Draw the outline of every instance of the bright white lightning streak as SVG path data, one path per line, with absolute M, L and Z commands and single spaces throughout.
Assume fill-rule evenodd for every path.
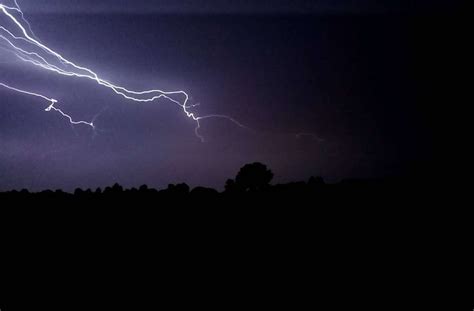
M 34 65 L 61 75 L 72 77 L 83 78 L 96 81 L 100 85 L 109 88 L 115 93 L 128 100 L 141 103 L 151 102 L 163 98 L 181 107 L 186 116 L 196 122 L 195 134 L 204 142 L 204 138 L 198 133 L 201 126 L 200 121 L 211 118 L 224 118 L 243 128 L 247 128 L 236 120 L 226 115 L 215 115 L 198 116 L 189 110 L 197 105 L 188 105 L 189 95 L 183 91 L 178 91 L 168 92 L 157 89 L 142 91 L 141 92 L 129 90 L 124 87 L 116 85 L 99 77 L 95 72 L 88 68 L 80 66 L 66 59 L 62 55 L 46 46 L 36 39 L 18 4 L 15 0 L 15 7 L 10 7 L 0 3 L 0 11 L 14 23 L 17 27 L 22 36 L 16 36 L 4 27 L 0 26 L 0 30 L 7 34 L 7 36 L 0 33 L 0 39 L 4 40 L 13 48 L 12 52 L 21 60 Z M 82 121 L 77 122 L 73 121 L 71 117 L 53 105 L 58 101 L 42 95 L 24 91 L 10 87 L 4 84 L 0 84 L 2 86 L 18 92 L 42 98 L 51 102 L 51 105 L 45 111 L 49 111 L 53 110 L 58 112 L 69 120 L 71 124 L 85 124 L 93 127 L 93 123 Z M 40 49 L 56 59 L 66 68 L 61 68 L 57 65 L 52 64 L 44 57 L 35 52 L 24 50 L 14 43 L 21 41 Z M 22 24 L 10 11 L 18 12 L 23 20 L 28 26 L 31 36 Z M 180 102 L 172 96 L 179 96 L 183 98 Z

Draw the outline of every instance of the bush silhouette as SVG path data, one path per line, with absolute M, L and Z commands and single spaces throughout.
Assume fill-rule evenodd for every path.
M 268 169 L 266 165 L 256 162 L 257 163 L 248 164 L 241 168 L 239 172 L 236 177 L 235 186 L 232 182 L 228 181 L 230 187 L 236 187 L 237 189 L 241 189 L 245 191 L 259 191 L 269 186 L 270 183 L 274 176 L 271 170 Z

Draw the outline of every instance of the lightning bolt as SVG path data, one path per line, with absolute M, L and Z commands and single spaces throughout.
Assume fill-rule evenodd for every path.
M 142 91 L 134 91 L 112 83 L 99 77 L 97 73 L 90 69 L 79 65 L 67 59 L 57 52 L 40 42 L 33 33 L 29 24 L 16 0 L 14 0 L 14 5 L 10 6 L 0 3 L 0 14 L 4 15 L 9 23 L 14 26 L 14 30 L 10 30 L 0 24 L 0 37 L 7 46 L 8 50 L 12 53 L 19 59 L 24 62 L 48 71 L 65 76 L 93 80 L 98 84 L 109 89 L 118 95 L 132 102 L 143 103 L 153 102 L 160 99 L 165 99 L 179 106 L 186 116 L 196 122 L 195 133 L 198 138 L 204 141 L 204 137 L 200 135 L 201 121 L 212 118 L 220 118 L 225 119 L 243 128 L 249 129 L 233 118 L 225 115 L 213 114 L 211 115 L 199 116 L 188 110 L 198 106 L 189 104 L 189 96 L 184 90 L 170 92 L 157 89 Z M 57 112 L 69 120 L 70 124 L 77 125 L 81 124 L 90 126 L 94 128 L 93 122 L 79 121 L 73 121 L 72 117 L 65 113 L 54 105 L 59 102 L 58 100 L 39 94 L 15 88 L 0 82 L 0 86 L 10 90 L 24 94 L 41 98 L 51 103 L 45 110 Z
M 46 97 L 46 96 L 39 94 L 19 89 L 0 82 L 0 86 L 16 92 L 36 97 L 43 99 L 51 103 L 50 104 L 50 105 L 44 110 L 48 112 L 51 111 L 55 111 L 62 115 L 64 117 L 68 119 L 71 124 L 76 125 L 81 125 L 79 124 L 87 125 L 93 128 L 95 128 L 93 123 L 92 122 L 80 121 L 74 121 L 71 116 L 65 113 L 60 109 L 55 107 L 55 105 L 58 101 L 55 99 Z

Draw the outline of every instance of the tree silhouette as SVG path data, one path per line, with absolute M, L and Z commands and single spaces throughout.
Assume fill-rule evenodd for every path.
M 325 185 L 324 179 L 321 177 L 320 176 L 316 177 L 312 176 L 312 178 L 311 176 L 308 182 L 308 185 L 313 186 L 321 186 Z
M 236 183 L 233 179 L 229 179 L 226 181 L 225 188 L 225 192 L 228 193 L 239 193 L 243 191 L 243 189 L 238 185 Z
M 174 196 L 184 196 L 188 195 L 190 191 L 190 187 L 186 184 L 184 183 L 180 183 L 182 184 L 173 185 L 175 184 L 169 184 L 167 189 L 166 190 L 167 193 Z
M 180 204 L 196 203 L 196 207 L 202 203 L 209 204 L 218 204 L 222 206 L 252 206 L 248 203 L 262 202 L 269 206 L 275 206 L 287 199 L 305 201 L 313 203 L 322 202 L 323 206 L 341 205 L 343 207 L 353 206 L 354 201 L 366 206 L 372 204 L 376 205 L 384 201 L 387 197 L 394 198 L 405 192 L 411 194 L 412 190 L 407 190 L 406 186 L 398 180 L 394 182 L 381 180 L 344 180 L 335 184 L 325 183 L 322 177 L 312 177 L 306 182 L 294 182 L 276 185 L 269 185 L 274 175 L 263 163 L 252 163 L 244 166 L 240 169 L 235 179 L 227 179 L 225 186 L 225 192 L 221 194 L 216 189 L 201 187 L 197 187 L 190 191 L 190 187 L 185 183 L 177 184 L 171 184 L 165 189 L 159 191 L 144 184 L 138 188 L 125 189 L 117 183 L 104 189 L 98 188 L 94 190 L 77 188 L 73 194 L 58 190 L 54 192 L 49 190 L 36 193 L 25 190 L 20 191 L 0 192 L 0 202 L 13 202 L 12 206 L 16 206 L 19 200 L 24 200 L 28 206 L 30 201 L 36 207 L 38 200 L 48 204 L 52 201 L 60 206 L 66 206 L 76 200 L 81 203 L 96 204 L 103 207 L 104 202 L 114 206 L 123 206 L 127 209 L 141 203 L 145 205 L 149 202 L 159 202 L 159 206 L 176 206 Z M 151 210 L 158 212 L 161 208 Z
M 148 192 L 148 190 L 149 190 L 147 185 L 145 183 L 143 186 L 142 184 L 139 188 L 139 192 L 143 194 L 144 193 Z
M 237 187 L 245 191 L 259 191 L 267 187 L 270 183 L 274 176 L 271 170 L 268 169 L 266 165 L 258 162 L 246 165 L 242 167 L 236 177 L 235 184 Z

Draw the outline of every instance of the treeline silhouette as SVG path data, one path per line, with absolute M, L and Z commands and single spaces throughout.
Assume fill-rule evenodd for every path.
M 78 189 L 71 194 L 60 191 L 32 193 L 27 190 L 0 194 L 0 229 L 4 258 L 2 281 L 6 288 L 0 292 L 9 298 L 6 310 L 62 310 L 73 304 L 78 309 L 106 310 L 111 309 L 127 310 L 146 309 L 163 306 L 165 301 L 185 307 L 200 305 L 216 300 L 216 309 L 243 298 L 241 291 L 254 293 L 241 303 L 243 308 L 253 304 L 253 297 L 260 297 L 266 307 L 269 301 L 289 309 L 304 309 L 308 304 L 300 298 L 302 294 L 312 299 L 315 290 L 335 308 L 321 308 L 327 310 L 348 309 L 334 303 L 344 301 L 352 303 L 361 297 L 383 297 L 385 287 L 379 285 L 399 278 L 406 288 L 412 270 L 408 269 L 411 258 L 429 244 L 428 240 L 416 238 L 420 224 L 427 224 L 435 206 L 426 204 L 427 197 L 420 193 L 423 183 L 418 180 L 410 186 L 408 180 L 355 180 L 329 184 L 319 177 L 311 177 L 308 181 L 272 185 L 273 172 L 260 162 L 243 166 L 234 179 L 228 179 L 223 192 L 201 187 L 191 188 L 185 184 L 171 185 L 160 191 L 144 186 L 134 189 L 124 189 L 119 185 L 93 191 Z M 71 290 L 70 283 L 89 289 L 106 303 L 99 306 L 91 302 L 82 290 Z M 40 299 L 25 299 L 24 283 L 29 286 L 31 292 L 40 293 Z M 59 290 L 50 291 L 45 280 L 58 284 Z M 370 288 L 364 287 L 364 282 L 374 285 Z M 68 300 L 64 305 L 57 297 Z
M 348 204 L 352 205 L 359 201 L 365 204 L 389 204 L 404 194 L 408 194 L 414 188 L 407 187 L 409 183 L 396 180 L 346 180 L 333 184 L 326 184 L 322 177 L 311 177 L 306 181 L 272 185 L 273 173 L 266 165 L 257 162 L 243 166 L 234 179 L 228 179 L 225 184 L 225 190 L 221 192 L 211 188 L 201 187 L 196 187 L 192 189 L 185 183 L 171 184 L 165 189 L 159 190 L 153 189 L 144 184 L 138 188 L 125 189 L 117 183 L 104 189 L 77 189 L 72 193 L 68 193 L 61 190 L 52 191 L 48 190 L 36 193 L 32 193 L 27 190 L 5 192 L 0 194 L 0 201 L 8 202 L 31 201 L 35 203 L 45 201 L 53 203 L 86 203 L 103 202 L 112 203 L 117 207 L 124 203 L 132 203 L 147 202 L 146 205 L 161 204 L 187 202 L 208 204 L 221 203 L 231 205 L 246 202 L 257 203 L 265 207 L 271 204 L 279 205 L 283 203 L 294 204 L 298 202 L 307 207 L 315 203 L 332 204 Z

